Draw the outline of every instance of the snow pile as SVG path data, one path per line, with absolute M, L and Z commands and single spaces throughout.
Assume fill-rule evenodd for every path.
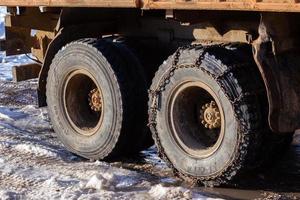
M 122 169 L 115 171 L 107 171 L 103 173 L 97 173 L 93 175 L 92 176 L 85 184 L 85 182 L 81 182 L 82 188 L 100 190 L 106 189 L 107 190 L 116 190 L 133 187 L 138 185 L 144 182 L 144 178 L 140 176 L 140 174 Z
M 41 109 L 37 109 L 36 106 L 30 105 L 29 105 L 19 109 L 13 109 L 2 106 L 0 106 L 0 124 L 1 126 L 1 121 L 5 121 L 10 123 L 10 125 L 11 125 L 22 128 L 22 129 L 30 132 L 32 129 L 36 131 L 36 128 L 49 128 L 49 119 L 47 115 L 47 112 L 45 108 Z
M 14 146 L 14 149 L 23 153 L 29 153 L 37 155 L 45 156 L 50 157 L 57 157 L 57 154 L 53 152 L 52 151 L 38 146 L 34 146 L 31 144 L 18 144 Z
M 194 192 L 189 189 L 188 189 L 181 187 L 166 187 L 161 184 L 160 184 L 153 186 L 148 192 L 153 199 L 162 200 L 168 199 L 183 200 L 187 200 L 191 199 L 198 200 L 213 200 L 211 199 L 218 200 L 216 199 L 221 200 L 220 198 L 211 198 L 207 197 L 200 193 Z
M 160 184 L 151 188 L 151 189 L 149 192 L 150 196 L 154 198 L 155 199 L 181 199 L 185 200 L 193 198 L 192 197 L 192 193 L 190 190 L 179 187 L 165 187 Z
M 85 186 L 85 188 L 98 190 L 102 190 L 104 187 L 104 185 L 107 185 L 107 181 L 104 177 L 99 174 L 94 175 L 90 180 L 89 180 Z

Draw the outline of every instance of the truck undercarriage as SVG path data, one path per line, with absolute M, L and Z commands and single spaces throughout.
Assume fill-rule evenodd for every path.
M 30 1 L 14 2 L 10 1 L 2 4 L 8 7 L 9 14 L 5 18 L 6 32 L 6 39 L 1 42 L 1 49 L 6 51 L 7 55 L 30 53 L 37 58 L 39 64 L 23 66 L 24 70 L 16 70 L 16 80 L 23 80 L 31 78 L 39 72 L 39 106 L 48 106 L 52 123 L 60 139 L 69 150 L 84 157 L 92 159 L 102 159 L 131 154 L 150 146 L 153 142 L 147 126 L 149 126 L 161 156 L 182 178 L 201 182 L 207 185 L 216 185 L 225 183 L 236 175 L 248 170 L 266 165 L 269 157 L 278 156 L 290 143 L 294 131 L 300 127 L 300 101 L 299 33 L 299 14 L 300 8 L 297 2 L 290 3 L 280 2 L 216 2 L 172 3 L 168 1 L 92 1 L 87 5 L 82 1 L 71 5 L 63 1 Z

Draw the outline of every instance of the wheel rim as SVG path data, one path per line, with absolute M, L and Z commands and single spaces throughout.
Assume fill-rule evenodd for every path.
M 66 76 L 65 80 L 63 94 L 63 98 L 64 112 L 69 123 L 74 130 L 79 134 L 85 136 L 91 136 L 95 134 L 100 128 L 102 124 L 104 112 L 104 106 L 103 97 L 101 89 L 93 76 L 87 70 L 79 69 L 73 71 Z
M 221 104 L 216 95 L 210 87 L 201 82 L 197 81 L 198 82 L 184 82 L 174 89 L 168 103 L 169 126 L 171 130 L 171 135 L 178 147 L 190 156 L 197 158 L 203 158 L 211 156 L 221 145 L 224 135 L 224 113 Z

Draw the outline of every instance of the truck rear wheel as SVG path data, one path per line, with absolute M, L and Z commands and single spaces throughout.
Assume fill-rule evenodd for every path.
M 49 113 L 54 129 L 62 143 L 72 152 L 89 159 L 102 159 L 108 157 L 113 157 L 137 152 L 149 146 L 152 140 L 147 131 L 146 125 L 147 119 L 146 110 L 147 94 L 145 78 L 138 61 L 124 46 L 109 41 L 90 39 L 83 39 L 69 44 L 57 53 L 50 68 L 47 81 L 47 100 Z
M 253 161 L 259 149 L 261 133 L 263 122 L 260 110 L 260 104 L 256 94 L 256 87 L 258 76 L 253 75 L 254 65 L 250 61 L 238 56 L 235 50 L 217 46 L 207 47 L 193 46 L 180 49 L 161 66 L 154 79 L 152 84 L 149 104 L 150 126 L 152 132 L 160 153 L 164 159 L 179 175 L 190 180 L 197 180 L 209 186 L 225 183 L 244 170 L 249 162 Z

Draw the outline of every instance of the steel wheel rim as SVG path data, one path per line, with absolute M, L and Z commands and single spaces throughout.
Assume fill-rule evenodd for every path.
M 71 127 L 74 130 L 80 135 L 85 136 L 92 136 L 97 133 L 101 126 L 103 121 L 104 113 L 104 103 L 103 94 L 101 89 L 98 83 L 92 74 L 88 71 L 79 67 L 79 68 L 72 71 L 66 76 L 63 88 L 63 107 L 65 116 Z M 102 101 L 101 112 L 97 113 L 93 112 L 89 104 L 89 94 L 93 89 L 97 89 L 99 91 Z M 76 100 L 69 100 L 72 95 Z M 84 87 L 88 84 L 93 85 L 90 87 Z M 73 103 L 79 105 L 78 106 L 69 105 Z M 77 94 L 84 91 L 84 95 Z M 80 110 L 74 113 L 74 109 Z M 78 81 L 83 84 L 76 83 Z M 84 127 L 84 123 L 88 124 Z M 85 111 L 80 113 L 81 110 Z M 90 107 L 90 110 L 87 108 Z M 77 89 L 77 91 L 73 92 Z
M 220 147 L 222 143 L 223 139 L 225 135 L 225 121 L 224 112 L 221 104 L 217 96 L 209 86 L 202 82 L 198 81 L 188 81 L 180 84 L 173 90 L 171 95 L 168 101 L 168 121 L 170 129 L 171 136 L 178 148 L 188 155 L 195 158 L 206 158 L 210 156 L 216 152 Z M 219 129 L 215 141 L 208 146 L 201 144 L 196 144 L 198 142 L 193 142 L 192 145 L 188 145 L 187 142 L 192 140 L 192 135 L 196 134 L 191 134 L 186 131 L 182 133 L 183 127 L 179 128 L 177 127 L 183 122 L 179 122 L 181 118 L 178 120 L 178 115 L 184 115 L 178 113 L 179 108 L 178 105 L 178 98 L 182 98 L 182 94 L 191 88 L 196 90 L 198 89 L 209 95 L 211 99 L 215 101 L 218 108 L 219 108 L 221 121 L 221 125 Z M 206 130 L 203 127 L 199 129 L 199 133 L 202 134 L 201 131 Z M 185 110 L 181 112 L 186 112 Z M 187 121 L 192 118 L 189 118 Z M 204 125 L 200 125 L 200 127 Z M 199 143 L 200 141 L 197 139 Z M 199 121 L 200 124 L 200 118 Z

